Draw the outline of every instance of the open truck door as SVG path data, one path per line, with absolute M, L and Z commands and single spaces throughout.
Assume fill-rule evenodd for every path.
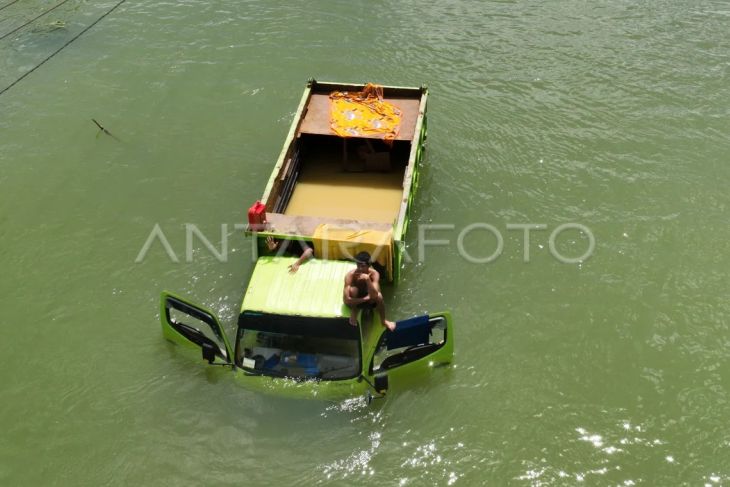
M 191 348 L 200 349 L 203 358 L 212 364 L 218 358 L 227 364 L 233 364 L 233 355 L 224 331 L 216 317 L 213 313 L 168 292 L 163 292 L 161 296 L 160 311 L 160 318 L 164 337 L 172 342 Z
M 380 385 L 378 389 L 387 388 L 387 381 L 383 379 L 393 371 L 398 370 L 397 375 L 401 377 L 405 373 L 441 364 L 447 364 L 451 362 L 453 355 L 453 343 L 452 320 L 450 312 L 444 312 L 419 316 L 397 322 L 394 331 L 384 331 L 378 342 L 370 369 L 376 380 Z

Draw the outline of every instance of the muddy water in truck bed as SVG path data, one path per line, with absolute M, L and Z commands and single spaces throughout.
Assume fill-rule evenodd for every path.
M 63 50 L 0 96 L 0 485 L 137 485 L 620 486 L 730 485 L 730 190 L 730 8 L 726 0 L 585 1 L 297 2 L 231 1 L 126 2 L 78 39 L 114 2 L 68 1 L 37 22 L 6 36 L 57 2 L 0 0 L 0 92 L 66 44 Z M 411 256 L 397 288 L 386 288 L 388 317 L 401 319 L 428 311 L 452 310 L 456 324 L 454 364 L 419 376 L 374 403 L 288 400 L 243 389 L 223 367 L 211 367 L 162 340 L 158 316 L 159 291 L 172 290 L 217 312 L 230 338 L 252 266 L 250 239 L 233 225 L 246 222 L 246 209 L 262 195 L 308 78 L 327 80 L 429 86 L 429 137 L 406 245 Z M 337 210 L 355 198 L 394 212 L 395 177 L 391 196 L 328 197 L 323 206 Z M 118 139 L 98 133 L 93 117 Z M 43 29 L 58 20 L 64 28 Z
M 377 222 L 390 223 L 396 219 L 403 197 L 403 171 L 379 172 L 346 172 L 341 161 L 320 161 L 315 164 L 307 165 L 300 175 L 285 213 L 286 215 L 317 216 Z

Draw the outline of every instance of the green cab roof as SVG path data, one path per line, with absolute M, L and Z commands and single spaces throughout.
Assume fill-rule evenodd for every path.
M 352 262 L 313 259 L 302 264 L 296 273 L 289 273 L 289 266 L 298 259 L 292 257 L 263 256 L 258 258 L 243 300 L 241 311 L 255 311 L 275 314 L 320 317 L 349 317 L 349 311 L 343 302 L 344 277 L 348 272 L 356 267 Z

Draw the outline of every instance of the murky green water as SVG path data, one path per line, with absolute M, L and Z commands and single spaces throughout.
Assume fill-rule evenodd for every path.
M 730 149 L 730 6 L 726 1 L 502 2 L 379 3 L 145 2 L 129 1 L 0 98 L 0 353 L 0 482 L 4 485 L 197 484 L 564 485 L 717 485 L 730 483 L 730 283 L 728 276 Z M 262 191 L 309 76 L 327 80 L 430 86 L 429 143 L 415 217 L 417 223 L 454 224 L 454 231 L 428 231 L 427 238 L 450 240 L 449 245 L 429 247 L 424 261 L 411 263 L 388 307 L 396 319 L 429 310 L 452 309 L 457 323 L 455 364 L 373 406 L 286 400 L 248 392 L 227 376 L 179 354 L 161 338 L 156 306 L 160 289 L 176 291 L 217 310 L 231 332 L 251 265 L 249 240 L 232 227 Z M 0 90 L 74 37 L 116 3 L 72 1 L 0 42 Z M 563 264 L 550 253 L 550 235 L 565 222 L 586 225 L 596 239 L 594 254 L 580 264 Z M 503 254 L 489 264 L 474 264 L 458 254 L 458 234 L 474 223 L 492 225 L 504 238 Z M 193 223 L 218 246 L 221 224 L 228 224 L 229 259 L 221 263 L 197 241 L 191 263 L 185 259 L 185 223 Z M 0 37 L 56 3 L 28 0 L 0 9 Z M 590 242 L 575 229 L 557 233 L 554 250 L 568 258 L 583 255 Z M 469 255 L 484 259 L 496 250 L 495 236 L 478 228 L 461 242 Z M 140 264 L 134 260 L 155 224 L 160 224 L 180 262 L 172 262 L 158 243 Z M 523 233 L 506 225 L 545 224 L 531 235 L 529 262 L 524 262 Z M 123 142 L 98 134 L 91 118 L 98 120 Z M 408 242 L 414 254 L 419 246 L 415 231 Z

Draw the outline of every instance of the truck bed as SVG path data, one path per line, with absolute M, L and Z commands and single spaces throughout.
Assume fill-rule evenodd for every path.
M 341 136 L 331 129 L 331 94 L 335 92 L 360 92 L 366 85 L 319 82 L 311 79 L 303 95 L 282 151 L 261 199 L 266 211 L 266 228 L 258 233 L 261 240 L 269 235 L 281 239 L 299 239 L 312 240 L 323 225 L 359 230 L 387 232 L 391 237 L 391 247 L 395 246 L 393 269 L 396 273 L 399 268 L 404 238 L 409 223 L 411 205 L 417 185 L 418 169 L 426 136 L 425 112 L 428 92 L 425 87 L 382 87 L 382 99 L 393 104 L 401 110 L 399 127 L 391 140 L 385 140 L 385 134 L 373 135 L 370 130 L 354 132 L 355 136 Z

